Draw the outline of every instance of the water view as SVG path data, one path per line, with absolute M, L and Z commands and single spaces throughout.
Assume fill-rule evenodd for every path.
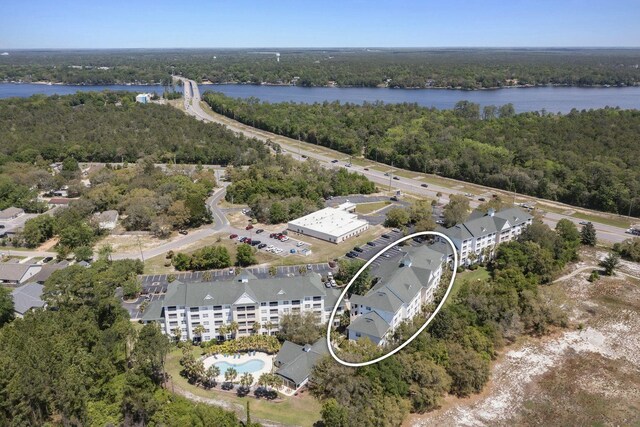
M 518 88 L 470 91 L 441 89 L 340 88 L 315 87 L 310 88 L 291 86 L 221 85 L 200 85 L 200 92 L 217 91 L 229 96 L 244 98 L 255 97 L 261 100 L 271 102 L 289 102 L 308 103 L 334 101 L 357 103 L 382 101 L 386 103 L 397 103 L 408 102 L 440 109 L 451 109 L 459 100 L 468 100 L 482 105 L 502 105 L 512 102 L 517 112 L 542 111 L 568 113 L 574 108 L 578 110 L 602 108 L 607 106 L 628 109 L 640 109 L 640 87 L 579 88 L 575 87 L 552 87 Z M 164 89 L 162 85 L 125 85 L 91 86 L 26 84 L 0 84 L 0 98 L 17 97 L 27 97 L 34 94 L 61 95 L 71 94 L 77 91 L 100 91 L 104 90 L 163 93 Z

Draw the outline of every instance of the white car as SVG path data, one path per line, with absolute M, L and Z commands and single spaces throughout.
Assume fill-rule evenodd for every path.
M 295 245 L 298 247 L 300 247 L 304 245 L 304 242 L 300 241 Z
M 275 253 L 278 254 L 282 253 L 283 251 L 283 249 L 279 248 L 275 248 Z
M 272 250 L 276 248 L 275 247 L 274 245 L 270 245 L 268 246 L 267 246 L 266 250 L 269 251 L 274 251 Z
M 290 239 L 286 236 L 284 236 L 279 239 L 283 242 L 284 242 L 289 240 Z

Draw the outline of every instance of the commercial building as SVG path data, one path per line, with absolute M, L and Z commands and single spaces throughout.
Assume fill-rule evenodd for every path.
M 441 228 L 437 230 L 449 237 L 456 247 L 461 265 L 467 265 L 484 261 L 493 257 L 496 246 L 501 243 L 513 240 L 523 232 L 526 227 L 532 223 L 533 216 L 519 208 L 514 207 L 497 212 L 491 209 L 486 213 L 477 210 L 472 213 L 468 220 L 447 229 Z
M 329 354 L 327 346 L 326 338 L 322 337 L 313 344 L 300 345 L 287 341 L 284 342 L 280 350 L 274 360 L 274 373 L 282 377 L 285 386 L 293 391 L 296 391 L 308 383 L 313 368 L 325 355 Z
M 205 341 L 231 336 L 231 333 L 220 333 L 220 327 L 229 325 L 233 322 L 239 326 L 234 336 L 245 336 L 253 334 L 273 335 L 277 332 L 281 318 L 286 314 L 293 314 L 310 312 L 316 316 L 318 323 L 325 323 L 329 318 L 332 310 L 340 294 L 338 290 L 324 287 L 319 274 L 311 273 L 301 276 L 259 279 L 249 272 L 243 272 L 231 280 L 185 284 L 178 281 L 169 283 L 165 299 L 151 303 L 142 317 L 143 322 L 158 321 L 161 325 L 164 333 L 174 336 L 176 328 L 181 328 L 181 340 L 201 339 Z M 200 338 L 194 331 L 200 324 L 206 329 Z M 256 321 L 261 327 L 253 329 Z
M 433 301 L 434 292 L 438 285 L 447 259 L 445 254 L 427 246 L 409 247 L 398 264 L 394 263 L 385 263 L 374 274 L 379 281 L 364 295 L 353 294 L 349 299 L 351 319 L 348 328 L 348 337 L 352 340 L 367 338 L 375 344 L 384 345 L 393 331 L 403 322 L 413 318 L 420 313 L 424 305 Z
M 355 211 L 356 204 L 346 202 L 335 208 L 329 207 L 322 209 L 305 216 L 289 222 L 288 227 L 289 231 L 313 237 L 334 243 L 340 243 L 352 237 L 357 236 L 369 228 L 369 223 L 365 220 L 359 219 Z

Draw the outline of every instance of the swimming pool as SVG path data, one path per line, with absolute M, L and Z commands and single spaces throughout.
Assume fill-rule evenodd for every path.
M 265 361 L 255 359 L 239 364 L 234 364 L 222 361 L 213 364 L 219 368 L 222 376 L 229 368 L 234 368 L 239 374 L 246 373 L 253 373 L 259 371 L 265 367 Z

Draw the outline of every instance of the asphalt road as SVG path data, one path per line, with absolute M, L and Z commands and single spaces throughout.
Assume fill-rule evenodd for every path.
M 272 140 L 277 141 L 280 146 L 294 158 L 303 161 L 308 157 L 318 160 L 326 168 L 341 168 L 346 166 L 349 161 L 349 155 L 338 153 L 333 157 L 306 149 L 308 145 L 295 140 L 247 126 L 236 121 L 214 113 L 211 114 L 203 110 L 200 104 L 201 99 L 198 87 L 196 83 L 181 77 L 176 77 L 184 82 L 184 103 L 186 112 L 199 120 L 223 124 L 231 130 L 262 141 Z M 442 193 L 439 203 L 447 203 L 450 194 L 463 194 L 463 191 L 431 184 L 426 188 L 421 185 L 425 183 L 417 179 L 401 177 L 397 180 L 393 178 L 394 168 L 377 162 L 375 167 L 384 168 L 387 172 L 376 170 L 355 165 L 349 166 L 349 170 L 362 174 L 383 188 L 405 191 L 435 199 L 437 193 Z M 613 243 L 622 241 L 632 236 L 623 228 L 613 226 L 597 222 L 593 222 L 599 239 Z M 548 212 L 545 215 L 544 222 L 553 227 L 561 219 L 567 219 L 579 225 L 580 220 L 571 216 Z M 526 196 L 527 202 L 543 201 L 555 205 L 562 205 L 557 202 Z M 484 186 L 488 194 L 497 194 L 507 195 L 504 191 Z M 476 207 L 480 202 L 472 199 L 471 206 Z M 567 209 L 571 209 L 571 206 L 563 205 Z M 469 183 L 460 182 L 461 186 Z M 335 159 L 339 162 L 332 163 Z

